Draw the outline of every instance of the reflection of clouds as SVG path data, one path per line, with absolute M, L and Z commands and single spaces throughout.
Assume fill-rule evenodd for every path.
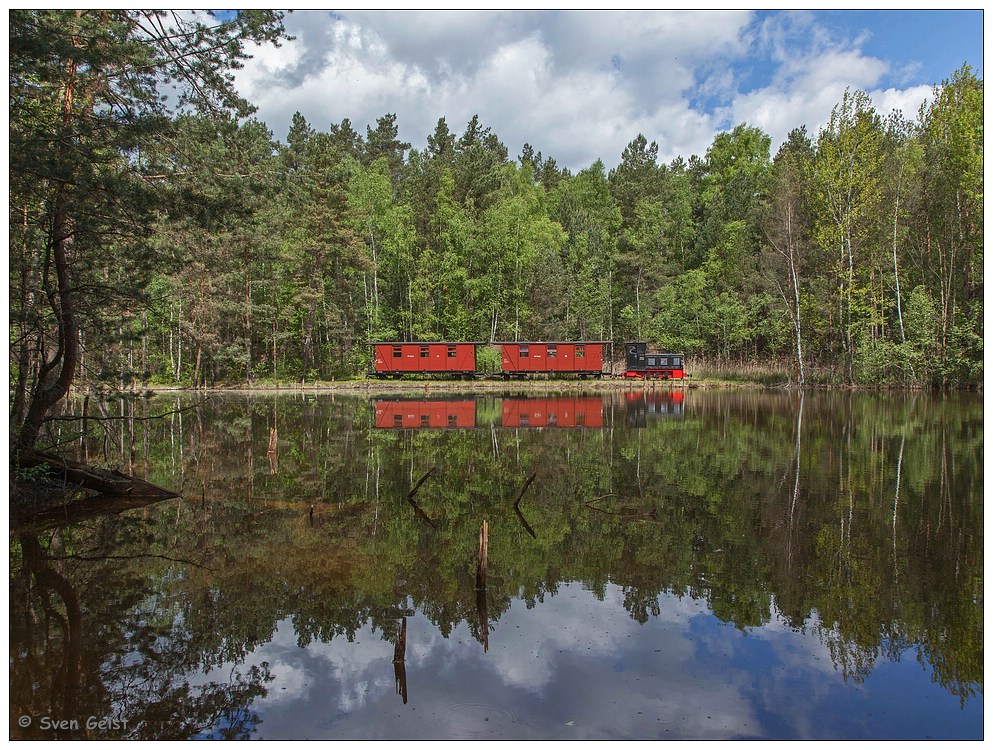
M 753 636 L 768 641 L 777 653 L 779 660 L 787 667 L 821 670 L 826 676 L 836 676 L 830 652 L 823 638 L 818 636 L 822 626 L 815 612 L 808 619 L 804 627 L 807 637 L 797 637 L 795 630 L 774 616 L 771 622 L 759 629 L 748 632 Z
M 371 696 L 377 696 L 394 685 L 392 667 L 393 646 L 367 627 L 359 631 L 354 641 L 338 638 L 328 642 L 312 642 L 303 652 L 297 647 L 292 622 L 286 619 L 279 625 L 276 635 L 270 643 L 255 652 L 253 663 L 268 660 L 275 679 L 268 697 L 270 701 L 280 701 L 279 692 L 288 692 L 296 677 L 297 696 L 302 694 L 305 687 L 331 682 L 337 686 L 334 708 L 340 713 L 350 713 L 363 709 Z
M 528 680 L 541 679 L 542 696 L 559 706 L 561 731 L 551 735 L 579 739 L 603 737 L 695 737 L 728 738 L 742 735 L 742 727 L 758 726 L 750 705 L 736 688 L 723 682 L 720 672 L 695 669 L 696 647 L 687 632 L 692 619 L 707 613 L 705 603 L 687 598 L 660 596 L 660 615 L 641 626 L 623 607 L 624 589 L 610 585 L 602 602 L 576 584 L 561 586 L 558 594 L 544 604 L 555 609 L 552 617 L 535 617 L 521 607 L 514 608 L 501 620 L 499 632 L 491 636 L 491 647 L 510 626 L 528 643 L 536 644 L 537 658 L 527 661 L 525 649 L 510 649 L 510 661 L 501 656 L 494 667 L 503 680 L 518 688 L 528 688 Z M 563 623 L 558 627 L 547 627 L 548 621 Z
M 623 608 L 624 590 L 609 585 L 602 602 L 579 584 L 562 584 L 557 594 L 531 610 L 518 601 L 493 625 L 488 654 L 463 622 L 445 639 L 431 623 L 418 616 L 408 619 L 406 668 L 411 700 L 404 708 L 395 693 L 391 645 L 369 627 L 358 630 L 353 642 L 340 638 L 299 649 L 291 620 L 281 621 L 271 641 L 255 650 L 247 664 L 269 663 L 274 679 L 267 695 L 252 707 L 263 717 L 263 737 L 413 737 L 496 738 L 503 737 L 580 739 L 602 737 L 739 737 L 744 726 L 757 726 L 748 701 L 718 675 L 694 669 L 695 645 L 688 637 L 689 623 L 707 611 L 703 603 L 688 598 L 662 597 L 659 616 L 642 626 Z
M 540 694 L 554 676 L 554 663 L 560 654 L 576 651 L 599 656 L 609 655 L 614 649 L 614 642 L 639 627 L 622 608 L 623 595 L 619 589 L 611 587 L 601 603 L 588 591 L 575 584 L 563 584 L 555 596 L 546 598 L 545 606 L 554 607 L 555 615 L 551 624 L 546 617 L 535 616 L 536 610 L 527 610 L 522 602 L 516 602 L 500 620 L 490 638 L 490 645 L 500 657 L 493 667 L 506 684 Z
M 822 738 L 842 735 L 856 723 L 837 708 L 850 703 L 871 715 L 875 702 L 903 700 L 869 695 L 860 685 L 857 697 L 832 666 L 831 657 L 814 626 L 801 634 L 773 617 L 766 625 L 743 631 L 713 617 L 703 600 L 663 595 L 659 599 L 660 614 L 641 625 L 624 608 L 624 588 L 609 584 L 602 601 L 579 584 L 565 584 L 532 609 L 516 600 L 493 626 L 486 653 L 465 622 L 455 627 L 446 639 L 422 614 L 408 617 L 406 667 L 409 701 L 404 705 L 396 692 L 392 646 L 368 626 L 359 629 L 351 642 L 344 637 L 299 648 L 291 619 L 281 621 L 272 640 L 252 653 L 248 665 L 268 661 L 274 678 L 267 696 L 251 706 L 263 719 L 259 735 L 266 738 L 543 739 L 645 739 Z

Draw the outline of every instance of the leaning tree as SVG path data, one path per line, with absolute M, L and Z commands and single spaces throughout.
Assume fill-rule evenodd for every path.
M 128 290 L 123 288 L 148 265 L 143 255 L 154 216 L 182 207 L 183 191 L 171 189 L 174 167 L 160 155 L 180 113 L 193 112 L 246 116 L 253 109 L 234 89 L 234 72 L 258 45 L 280 43 L 285 37 L 281 13 L 257 10 L 209 13 L 142 10 L 12 10 L 9 15 L 10 166 L 9 218 L 10 234 L 10 441 L 15 453 L 34 447 L 54 407 L 68 394 L 89 343 L 88 323 L 106 319 Z

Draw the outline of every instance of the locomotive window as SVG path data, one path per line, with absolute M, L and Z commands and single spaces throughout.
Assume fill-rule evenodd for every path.
M 576 345 L 576 352 L 575 356 L 578 358 L 585 358 L 585 345 Z
M 529 347 L 525 345 L 519 347 L 519 353 L 520 357 L 525 358 L 529 357 Z
M 550 358 L 557 358 L 557 345 L 549 345 L 547 351 L 547 356 Z
M 669 363 L 668 362 L 668 357 L 661 357 L 659 362 L 660 366 L 665 367 L 667 367 Z
M 676 367 L 681 367 L 681 358 L 679 357 L 674 357 L 673 360 L 673 366 Z
M 456 356 L 456 347 L 454 346 L 449 346 L 447 349 L 447 356 L 450 358 L 455 358 Z
M 423 358 L 427 358 L 429 355 L 429 348 L 426 346 L 421 346 L 420 349 L 420 357 Z
M 402 347 L 400 346 L 394 346 L 393 349 L 393 358 L 397 358 L 402 356 Z
M 647 358 L 647 366 L 650 367 L 654 367 L 657 365 L 655 357 L 649 355 Z

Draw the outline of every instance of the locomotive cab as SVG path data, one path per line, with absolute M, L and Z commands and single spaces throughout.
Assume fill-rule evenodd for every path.
M 681 379 L 685 377 L 684 368 L 684 355 L 676 353 L 649 353 L 647 342 L 629 342 L 625 344 L 626 358 L 625 377 L 643 379 Z
M 626 352 L 626 371 L 642 371 L 646 368 L 647 350 L 647 342 L 630 342 L 625 344 Z

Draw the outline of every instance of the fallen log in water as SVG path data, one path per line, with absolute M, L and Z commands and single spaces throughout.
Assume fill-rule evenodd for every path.
M 180 497 L 179 494 L 142 480 L 118 472 L 95 467 L 36 450 L 24 450 L 17 455 L 12 469 L 48 468 L 49 472 L 37 484 L 24 479 L 14 483 L 10 505 L 10 520 L 12 525 L 22 529 L 42 530 L 78 522 L 103 515 L 116 514 L 166 499 Z M 87 490 L 98 493 L 93 496 L 74 496 L 76 490 Z M 31 500 L 24 496 L 35 496 Z
M 75 499 L 69 502 L 54 504 L 46 504 L 40 508 L 34 505 L 12 505 L 10 511 L 10 526 L 22 531 L 40 532 L 49 529 L 75 524 L 96 517 L 119 514 L 125 511 L 150 505 L 168 498 L 143 496 L 116 496 L 101 495 L 92 497 Z
M 114 470 L 103 469 L 32 449 L 27 449 L 19 452 L 16 458 L 17 466 L 22 469 L 27 469 L 45 466 L 50 469 L 52 478 L 61 480 L 67 485 L 94 491 L 105 496 L 157 499 L 177 498 L 180 494 Z

